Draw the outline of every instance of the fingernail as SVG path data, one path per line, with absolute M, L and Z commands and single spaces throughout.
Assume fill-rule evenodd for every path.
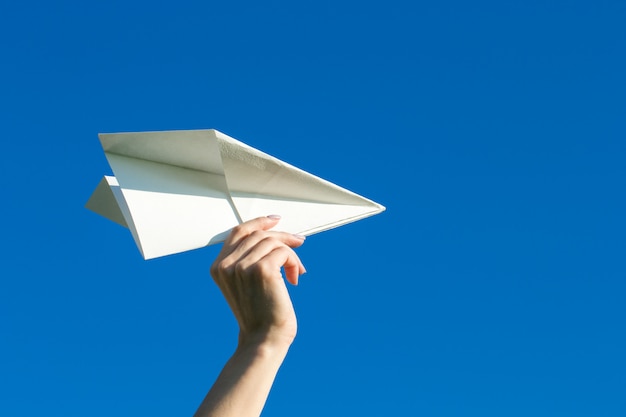
M 267 217 L 273 220 L 277 220 L 281 219 L 281 216 L 279 215 L 272 214 L 274 215 L 268 215 Z
M 304 240 L 306 239 L 306 236 L 298 234 L 293 234 L 293 236 L 299 239 Z

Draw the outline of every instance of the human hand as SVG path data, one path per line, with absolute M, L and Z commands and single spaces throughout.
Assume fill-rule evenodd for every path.
M 279 222 L 279 215 L 259 218 L 243 223 L 232 230 L 211 268 L 211 275 L 225 297 L 239 324 L 239 345 L 196 412 L 196 416 L 243 417 L 260 415 L 277 372 L 284 359 L 297 331 L 296 316 L 281 272 L 283 268 L 287 281 L 297 286 L 298 276 L 305 272 L 305 268 L 293 249 L 302 245 L 305 237 L 269 230 Z
M 279 221 L 280 216 L 269 216 L 254 219 L 235 227 L 231 232 L 211 268 L 211 275 L 226 299 L 240 326 L 239 344 L 260 343 L 282 343 L 291 344 L 297 332 L 297 323 L 295 313 L 281 271 L 281 266 L 284 271 L 286 279 L 293 285 L 297 285 L 299 276 L 307 271 L 293 249 L 302 245 L 305 237 L 282 232 L 270 231 Z

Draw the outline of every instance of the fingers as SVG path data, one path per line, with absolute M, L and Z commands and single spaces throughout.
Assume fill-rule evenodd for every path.
M 276 215 L 271 215 L 264 217 L 259 217 L 241 224 L 233 228 L 223 246 L 224 249 L 233 248 L 237 246 L 242 240 L 246 238 L 255 231 L 260 230 L 268 230 L 275 226 L 280 221 L 280 216 Z
M 255 244 L 237 261 L 237 268 L 242 271 L 246 271 L 256 265 L 260 265 L 269 263 L 268 270 L 279 274 L 281 265 L 284 268 L 286 279 L 296 286 L 298 276 L 306 272 L 306 269 L 293 249 L 285 245 L 285 243 L 273 237 L 268 237 Z M 275 257 L 276 253 L 283 254 L 279 257 Z M 270 262 L 284 262 L 276 264 Z M 298 246 L 302 244 L 303 240 L 301 240 Z M 238 250 L 233 253 L 234 256 Z
M 223 273 L 230 275 L 236 269 L 240 271 L 246 271 L 253 268 L 258 272 L 265 273 L 280 274 L 281 265 L 285 272 L 285 276 L 290 283 L 296 285 L 298 281 L 298 276 L 306 272 L 305 267 L 292 249 L 302 245 L 306 238 L 288 233 L 269 231 L 280 221 L 280 216 L 272 215 L 265 217 L 260 217 L 241 224 L 233 229 L 226 240 L 218 257 L 211 268 L 214 278 Z M 274 262 L 282 262 L 275 265 Z
M 267 273 L 271 273 L 271 271 L 279 270 L 281 266 L 283 267 L 287 281 L 294 285 L 298 284 L 299 275 L 305 272 L 304 267 L 293 250 L 287 247 L 283 246 L 273 250 L 265 255 L 261 260 L 254 264 L 261 268 L 267 269 Z
M 245 256 L 254 248 L 262 243 L 266 245 L 271 241 L 273 245 L 286 245 L 291 248 L 295 248 L 300 246 L 304 243 L 305 237 L 283 232 L 261 231 L 258 230 L 253 232 L 233 249 L 227 257 L 237 259 Z

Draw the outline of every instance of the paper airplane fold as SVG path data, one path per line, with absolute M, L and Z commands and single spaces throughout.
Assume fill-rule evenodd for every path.
M 283 217 L 275 229 L 307 236 L 377 214 L 385 210 L 383 206 L 253 148 L 216 130 L 211 129 L 150 132 L 100 134 L 99 138 L 114 176 L 104 176 L 85 206 L 91 210 L 129 229 L 145 260 L 199 248 L 223 241 L 234 226 L 256 217 L 279 213 Z

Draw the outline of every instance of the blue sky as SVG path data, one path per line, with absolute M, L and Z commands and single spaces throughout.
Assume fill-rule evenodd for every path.
M 405 1 L 227 2 L 55 1 L 4 2 L 0 7 L 0 109 L 4 152 L 2 274 L 0 289 L 0 415 L 13 416 L 191 416 L 236 344 L 236 324 L 207 272 L 219 246 L 143 262 L 128 231 L 84 209 L 83 205 L 108 167 L 96 136 L 101 132 L 213 128 L 387 206 L 383 214 L 310 237 L 298 251 L 308 271 L 297 288 L 290 288 L 299 320 L 299 334 L 279 374 L 265 409 L 265 416 L 603 416 L 626 416 L 626 221 L 626 130 L 624 122 L 626 107 L 626 5 L 618 1 L 413 2 Z

